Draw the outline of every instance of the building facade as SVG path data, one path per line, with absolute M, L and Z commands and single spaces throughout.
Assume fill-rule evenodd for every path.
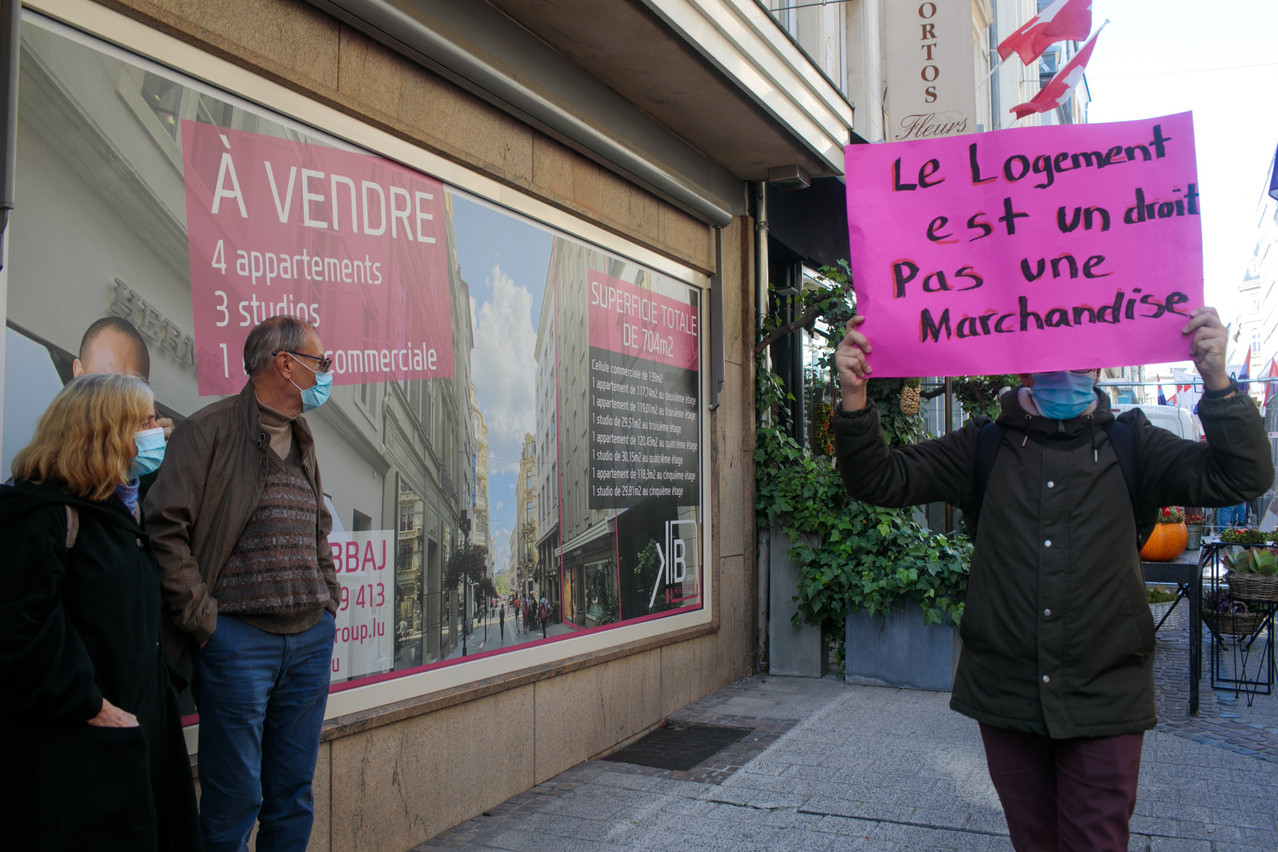
M 315 322 L 336 366 L 333 401 L 307 416 L 317 440 L 344 594 L 316 787 L 315 850 L 405 849 L 657 724 L 671 712 L 755 670 L 760 623 L 752 510 L 753 328 L 771 246 L 808 265 L 833 260 L 835 250 L 785 218 L 798 208 L 839 231 L 842 147 L 853 138 L 853 106 L 760 6 L 748 0 L 459 0 L 433 4 L 354 0 L 229 0 L 212 5 L 156 0 L 39 0 L 21 5 L 15 209 L 7 225 L 0 297 L 6 328 L 1 395 L 5 467 L 69 372 L 85 327 L 105 314 L 128 318 L 148 340 L 158 407 L 177 421 L 244 384 L 238 353 L 249 327 L 283 311 Z M 475 539 L 528 548 L 556 620 L 574 615 L 568 632 L 525 640 L 500 652 L 460 658 L 466 587 L 444 583 L 450 557 Z M 793 196 L 776 232 L 759 216 L 774 174 L 803 174 L 815 183 Z

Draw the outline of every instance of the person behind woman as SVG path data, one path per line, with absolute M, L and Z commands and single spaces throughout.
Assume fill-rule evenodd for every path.
M 189 760 L 161 645 L 161 607 L 157 566 L 136 505 L 137 478 L 157 466 L 163 450 L 163 434 L 156 435 L 153 394 L 143 381 L 127 376 L 98 374 L 76 377 L 57 395 L 40 420 L 33 441 L 13 459 L 14 484 L 0 486 L 0 750 L 4 757 L 0 783 L 0 818 L 7 848 L 30 850 L 192 850 L 201 848 Z

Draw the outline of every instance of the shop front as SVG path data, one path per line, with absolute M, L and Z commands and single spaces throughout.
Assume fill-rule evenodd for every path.
M 750 490 L 750 231 L 740 179 L 721 208 L 631 180 L 537 121 L 519 120 L 433 64 L 391 48 L 329 4 L 232 2 L 194 13 L 179 4 L 49 0 L 25 4 L 21 22 L 16 207 L 5 236 L 2 462 L 5 473 L 46 405 L 69 378 L 86 328 L 104 316 L 127 322 L 140 332 L 159 411 L 179 424 L 199 408 L 244 386 L 241 346 L 253 324 L 284 312 L 314 323 L 335 366 L 334 397 L 309 417 L 335 527 L 329 541 L 343 585 L 328 715 L 318 771 L 315 846 L 327 849 L 405 848 L 659 722 L 665 714 L 751 671 L 755 638 Z M 450 573 L 450 559 L 469 546 L 483 547 L 488 570 L 547 600 L 556 629 L 480 647 L 475 633 L 495 592 Z M 197 708 L 186 698 L 188 742 L 194 754 Z

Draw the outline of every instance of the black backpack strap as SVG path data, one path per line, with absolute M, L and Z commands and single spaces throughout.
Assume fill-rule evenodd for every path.
M 968 536 L 974 539 L 981 506 L 993 465 L 1006 431 L 1004 427 L 992 421 L 982 425 L 979 431 L 971 494 L 965 520 Z
M 1115 452 L 1128 492 L 1129 500 L 1138 535 L 1138 546 L 1143 546 L 1152 531 L 1152 524 L 1142 529 L 1138 495 L 1138 467 L 1134 433 L 1127 423 L 1115 420 L 1103 427 Z
M 1000 448 L 1006 429 L 995 422 L 987 422 L 979 430 L 971 496 L 966 521 L 967 535 L 974 539 L 981 506 L 995 458 Z M 1152 531 L 1152 527 L 1142 529 L 1140 518 L 1137 487 L 1138 481 L 1138 470 L 1134 434 L 1129 425 L 1115 420 L 1103 427 L 1115 452 L 1127 489 L 1133 517 L 1137 530 L 1139 543 L 1141 547 Z

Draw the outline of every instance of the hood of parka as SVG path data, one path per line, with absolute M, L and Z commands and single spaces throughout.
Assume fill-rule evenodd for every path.
M 1115 418 L 1108 395 L 1094 389 L 1097 405 L 1092 411 L 1067 420 L 1056 420 L 1030 410 L 1024 406 L 1021 393 L 1027 388 L 1019 387 L 1005 392 L 1000 399 L 1001 411 L 996 421 L 1006 429 L 1029 434 L 1030 439 L 1038 441 L 1096 442 L 1095 431 L 1113 422 Z

